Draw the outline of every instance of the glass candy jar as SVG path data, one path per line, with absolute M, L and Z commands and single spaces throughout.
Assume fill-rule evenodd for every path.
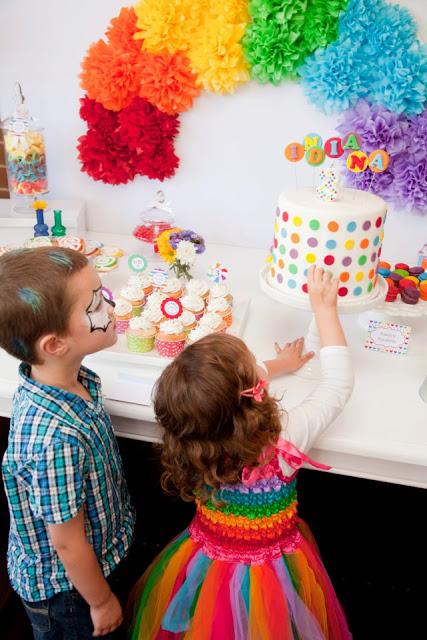
M 15 201 L 15 210 L 19 212 L 19 204 L 23 205 L 22 212 L 28 213 L 31 200 L 47 193 L 48 189 L 45 140 L 43 130 L 29 113 L 20 85 L 18 83 L 17 88 L 16 111 L 1 123 L 3 132 L 7 174 L 11 199 Z
M 170 206 L 166 203 L 163 191 L 159 190 L 154 201 L 141 215 L 141 224 L 134 229 L 133 235 L 140 240 L 153 245 L 153 250 L 157 253 L 157 248 L 156 239 L 162 232 L 173 227 L 173 217 Z

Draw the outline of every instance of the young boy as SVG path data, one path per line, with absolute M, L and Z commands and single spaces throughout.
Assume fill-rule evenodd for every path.
M 113 310 L 103 297 L 100 279 L 83 255 L 70 250 L 45 247 L 8 253 L 0 257 L 0 347 L 22 361 L 19 369 L 20 383 L 14 398 L 8 447 L 3 460 L 2 471 L 10 512 L 8 567 L 11 584 L 21 598 L 31 622 L 36 640 L 86 640 L 94 636 L 115 637 L 112 632 L 122 623 L 122 609 L 106 579 L 126 556 L 133 537 L 134 519 L 119 452 L 110 419 L 103 406 L 99 377 L 81 365 L 84 357 L 114 344 L 117 340 Z

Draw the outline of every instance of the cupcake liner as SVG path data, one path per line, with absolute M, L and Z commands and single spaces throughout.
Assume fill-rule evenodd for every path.
M 154 348 L 154 336 L 150 338 L 138 336 L 131 335 L 127 334 L 127 342 L 128 350 L 132 352 L 143 353 L 151 352 Z
M 229 315 L 223 316 L 223 318 L 227 325 L 227 328 L 231 327 L 233 319 L 232 314 L 232 313 L 227 314 Z
M 203 317 L 204 313 L 204 310 L 200 311 L 202 312 L 197 313 L 193 311 L 194 314 L 196 318 L 196 321 L 201 321 L 199 320 Z
M 133 306 L 132 312 L 132 316 L 134 317 L 138 317 L 141 315 L 144 305 L 145 304 L 140 304 L 142 305 Z
M 167 341 L 156 338 L 155 342 L 159 355 L 163 357 L 167 357 L 174 358 L 182 352 L 185 346 L 185 340 L 173 341 Z
M 115 329 L 117 334 L 124 334 L 126 331 L 129 325 L 129 319 L 125 319 L 125 320 L 116 318 L 116 325 Z

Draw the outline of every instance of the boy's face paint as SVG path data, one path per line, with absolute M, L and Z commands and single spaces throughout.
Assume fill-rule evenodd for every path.
M 86 309 L 86 314 L 89 320 L 90 330 L 92 332 L 99 330 L 106 332 L 112 321 L 109 311 L 110 306 L 113 306 L 112 303 L 105 298 L 102 291 L 102 287 L 100 287 L 93 291 L 92 299 L 90 304 Z

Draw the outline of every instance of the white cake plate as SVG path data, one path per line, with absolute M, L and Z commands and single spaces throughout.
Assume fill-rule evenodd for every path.
M 374 308 L 383 303 L 387 294 L 388 288 L 387 284 L 383 278 L 379 276 L 377 282 L 378 283 L 371 296 L 360 300 L 354 299 L 347 301 L 340 299 L 338 301 L 338 309 L 340 313 L 352 314 L 364 312 Z M 312 312 L 310 301 L 308 295 L 304 297 L 280 291 L 271 286 L 267 279 L 268 272 L 270 268 L 267 264 L 261 271 L 259 277 L 261 288 L 267 295 L 281 303 L 297 309 Z M 296 372 L 296 375 L 307 378 L 320 378 L 320 362 L 318 357 L 318 353 L 320 349 L 320 340 L 318 331 L 314 316 L 313 314 L 311 320 L 305 339 L 305 352 L 312 351 L 316 354 L 307 364 Z

